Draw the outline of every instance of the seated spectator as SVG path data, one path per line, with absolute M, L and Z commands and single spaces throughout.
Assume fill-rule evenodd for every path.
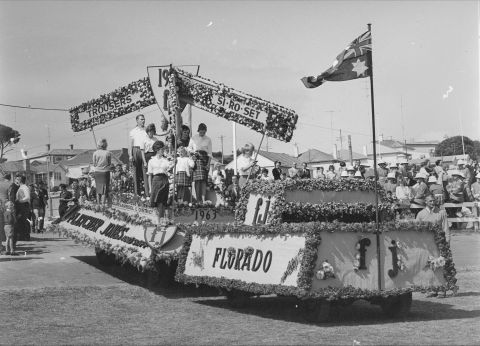
M 349 176 L 346 170 L 343 170 L 340 175 L 340 179 L 343 180 L 345 180 L 349 179 Z
M 458 171 L 455 171 L 451 173 L 452 178 L 452 182 L 448 187 L 449 197 L 449 201 L 453 203 L 457 203 L 459 204 L 464 202 L 465 201 L 464 197 L 464 193 L 465 187 L 464 178 L 465 178 L 462 172 Z
M 297 168 L 297 163 L 293 163 L 293 166 L 288 170 L 288 174 L 289 178 L 294 179 L 298 178 L 299 176 L 298 177 L 299 170 Z
M 313 178 L 318 179 L 325 179 L 326 177 L 324 173 L 324 168 L 322 167 L 317 167 L 315 171 L 313 171 Z
M 441 225 L 446 237 L 447 241 L 450 242 L 450 233 L 447 219 L 447 215 L 445 211 L 446 210 L 442 210 L 435 206 L 435 197 L 429 194 L 425 197 L 425 201 L 426 207 L 421 211 L 417 214 L 416 219 L 418 221 L 428 222 L 437 224 Z
M 386 192 L 389 191 L 395 196 L 396 194 L 397 183 L 396 174 L 395 172 L 389 172 L 387 176 L 387 181 L 383 186 L 383 187 Z
M 431 175 L 428 179 L 427 184 L 429 188 L 430 193 L 432 194 L 437 201 L 438 205 L 442 204 L 444 199 L 444 194 L 442 185 L 438 184 L 437 179 L 435 176 Z
M 412 202 L 417 205 L 424 206 L 425 206 L 425 198 L 428 193 L 429 193 L 428 188 L 428 187 L 425 182 L 425 178 L 426 178 L 423 174 L 419 173 L 415 176 L 416 183 L 413 188 L 414 196 Z
M 282 172 L 281 175 L 281 179 L 282 181 L 287 179 L 287 174 L 284 172 Z
M 87 200 L 87 196 L 86 189 L 84 188 L 80 188 L 79 191 L 78 204 L 80 205 L 84 205 Z
M 409 205 L 410 201 L 413 197 L 412 195 L 412 191 L 409 185 L 408 186 L 409 178 L 404 178 L 398 180 L 399 185 L 397 186 L 395 191 L 395 195 L 400 204 Z

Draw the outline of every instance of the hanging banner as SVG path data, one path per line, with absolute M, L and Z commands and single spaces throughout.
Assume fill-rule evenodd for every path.
M 238 91 L 234 89 L 213 81 L 199 76 L 195 76 L 188 72 L 174 67 L 178 97 L 183 104 L 189 104 L 226 119 L 244 125 L 257 132 L 264 133 L 268 136 L 288 143 L 292 138 L 296 123 L 298 119 L 298 115 L 292 110 L 243 92 Z
M 149 78 L 144 78 L 131 83 L 99 98 L 86 102 L 74 108 L 70 109 L 70 115 L 72 128 L 74 132 L 82 131 L 117 118 L 142 109 L 155 103 L 155 98 L 151 88 Z

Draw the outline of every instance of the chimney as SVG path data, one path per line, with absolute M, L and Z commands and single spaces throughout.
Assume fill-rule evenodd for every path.
M 378 141 L 381 142 L 385 141 L 384 140 L 384 137 L 382 133 L 379 137 Z
M 299 151 L 297 143 L 294 143 L 293 146 L 293 156 L 296 158 L 300 157 L 299 156 Z
M 74 146 L 73 144 L 70 144 L 70 150 L 73 150 Z
M 46 145 L 47 149 L 47 152 L 51 151 L 50 150 L 50 144 L 48 144 Z
M 365 144 L 363 147 L 363 154 L 364 156 L 368 156 L 367 147 Z
M 335 143 L 333 146 L 333 158 L 336 160 L 338 157 L 337 146 Z

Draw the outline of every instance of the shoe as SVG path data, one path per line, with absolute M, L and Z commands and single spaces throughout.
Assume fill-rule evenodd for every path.
M 3 252 L 0 254 L 9 256 L 11 253 L 9 252 Z

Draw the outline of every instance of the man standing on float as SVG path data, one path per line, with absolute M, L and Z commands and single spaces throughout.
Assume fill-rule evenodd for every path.
M 143 184 L 146 180 L 146 173 L 144 168 L 142 155 L 141 150 L 145 141 L 148 137 L 145 130 L 145 118 L 143 114 L 136 115 L 137 126 L 129 132 L 130 142 L 130 160 L 134 167 L 135 177 L 134 181 L 136 194 L 139 195 L 144 191 Z

